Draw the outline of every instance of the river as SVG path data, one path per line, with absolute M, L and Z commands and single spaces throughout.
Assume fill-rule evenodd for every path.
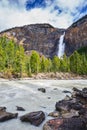
M 44 121 L 46 121 L 51 118 L 47 116 L 49 113 L 55 110 L 55 103 L 60 100 L 64 98 L 67 95 L 62 91 L 65 90 L 72 91 L 72 88 L 75 87 L 79 88 L 80 89 L 84 87 L 87 87 L 87 80 L 30 80 L 26 79 L 20 80 L 10 80 L 12 81 L 1 79 L 0 82 L 0 106 L 5 106 L 7 107 L 7 111 L 15 113 L 17 112 L 16 107 L 16 106 L 20 106 L 26 109 L 26 111 L 22 112 L 20 111 L 18 112 L 19 114 L 17 119 L 13 119 L 2 123 L 0 123 L 0 130 L 42 130 L 43 124 L 46 122 L 42 122 L 44 123 L 38 127 L 33 126 L 28 123 L 21 122 L 19 118 L 23 115 L 27 113 L 40 110 L 44 111 L 46 116 L 46 120 Z M 42 87 L 46 89 L 46 93 L 41 93 L 43 92 L 38 91 L 38 88 L 42 88 Z

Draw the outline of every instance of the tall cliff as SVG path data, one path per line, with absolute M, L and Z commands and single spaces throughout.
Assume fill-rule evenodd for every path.
M 65 52 L 67 56 L 71 55 L 74 51 L 80 48 L 80 47 L 87 46 L 87 15 L 85 16 L 74 23 L 67 29 L 66 30 L 62 29 L 55 28 L 49 24 L 36 24 L 26 25 L 22 27 L 17 27 L 4 31 L 0 33 L 0 36 L 6 35 L 9 38 L 13 38 L 18 44 L 22 44 L 24 46 L 26 54 L 27 52 L 28 54 L 31 50 L 35 50 L 44 55 L 47 57 L 54 57 L 52 56 L 57 55 L 58 49 L 59 40 L 60 36 L 64 33 L 65 30 L 65 36 L 64 40 L 65 44 Z
M 64 41 L 66 45 L 65 50 L 65 52 L 68 56 L 72 54 L 73 52 L 81 47 L 87 46 L 87 15 L 85 16 L 77 21 L 77 22 L 74 23 L 66 30 L 65 37 Z
M 64 30 L 65 29 L 61 29 L 55 28 L 52 26 L 48 24 L 31 24 L 33 25 L 28 25 L 21 27 L 17 27 L 4 31 L 0 33 L 0 36 L 5 35 L 9 38 L 13 38 L 18 44 L 23 44 L 26 53 L 29 53 L 30 50 L 35 50 L 42 54 L 43 54 L 47 57 L 52 57 L 57 54 L 58 46 L 58 42 L 61 35 L 63 34 Z

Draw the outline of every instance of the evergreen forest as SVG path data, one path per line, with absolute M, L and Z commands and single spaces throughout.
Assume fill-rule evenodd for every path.
M 60 59 L 56 56 L 55 56 L 51 59 L 39 54 L 39 53 L 33 50 L 30 54 L 30 55 L 25 54 L 23 46 L 16 43 L 12 40 L 9 39 L 4 36 L 2 37 L 0 37 L 0 73 L 6 75 L 8 78 L 12 76 L 17 77 L 23 77 L 24 75 L 28 77 L 29 77 L 33 74 L 41 73 L 44 72 L 44 73 L 49 72 L 55 72 L 53 73 L 60 72 L 65 72 L 74 73 L 78 74 L 85 75 L 87 74 L 87 56 L 86 49 L 84 48 L 79 49 L 79 50 L 74 52 L 70 57 L 68 57 L 65 55 Z

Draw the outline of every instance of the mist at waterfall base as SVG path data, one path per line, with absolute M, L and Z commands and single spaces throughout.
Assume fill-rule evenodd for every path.
M 60 36 L 58 47 L 58 52 L 57 56 L 60 58 L 62 58 L 64 54 L 65 48 L 65 43 L 63 42 L 64 40 L 65 33 L 64 31 L 63 35 Z

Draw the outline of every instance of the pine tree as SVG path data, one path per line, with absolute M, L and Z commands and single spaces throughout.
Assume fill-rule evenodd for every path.
M 41 58 L 41 64 L 40 62 L 41 68 L 41 72 L 46 72 L 46 68 L 45 61 L 46 58 L 43 56 Z
M 87 74 L 87 61 L 86 54 L 85 53 L 81 55 L 81 63 L 80 74 Z
M 54 56 L 52 60 L 52 69 L 54 72 L 58 72 L 60 67 L 60 59 L 56 56 Z
M 50 59 L 46 58 L 45 61 L 45 72 L 50 72 L 52 67 L 52 63 Z
M 26 54 L 26 72 L 29 77 L 33 74 L 31 74 L 31 69 L 30 60 L 30 56 L 27 56 Z
M 78 73 L 79 75 L 81 68 L 81 59 L 80 55 L 76 50 L 70 57 L 70 68 L 71 72 Z
M 5 69 L 5 54 L 3 49 L 1 45 L 0 46 L 0 72 L 3 72 Z
M 18 46 L 20 47 L 16 50 L 14 64 L 14 72 L 21 74 L 20 75 L 21 78 L 23 75 L 24 70 L 25 72 L 25 59 L 24 48 L 22 46 Z
M 60 59 L 60 71 L 65 72 L 69 72 L 70 70 L 70 64 L 69 60 L 65 54 L 64 53 L 63 59 Z
M 30 57 L 30 61 L 31 71 L 33 73 L 38 73 L 40 70 L 40 58 L 39 54 L 35 51 L 32 51 L 32 53 Z
M 6 65 L 8 69 L 12 69 L 11 68 L 13 69 L 14 57 L 15 53 L 14 55 L 14 42 L 12 40 L 8 40 L 8 42 L 6 44 L 5 51 L 6 61 Z

